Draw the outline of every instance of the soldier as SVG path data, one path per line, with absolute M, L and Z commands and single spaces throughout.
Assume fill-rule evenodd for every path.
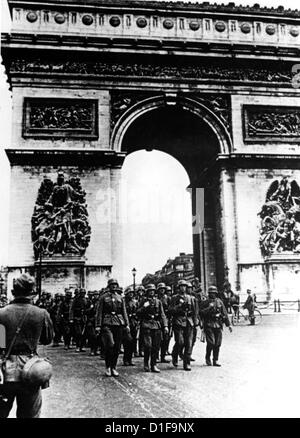
M 218 362 L 220 346 L 221 348 L 222 339 L 223 323 L 227 326 L 232 333 L 232 330 L 226 309 L 221 299 L 217 297 L 218 291 L 215 286 L 210 286 L 208 290 L 208 300 L 202 301 L 200 309 L 200 314 L 203 318 L 204 330 L 207 342 L 205 359 L 208 366 L 212 365 L 210 357 L 213 351 L 213 366 L 217 367 L 221 366 Z
M 168 347 L 170 339 L 169 338 L 169 311 L 170 299 L 166 293 L 166 287 L 165 283 L 159 283 L 157 286 L 157 296 L 160 301 L 161 301 L 163 308 L 167 321 L 168 328 L 168 332 L 167 332 L 162 328 L 162 336 L 161 347 L 160 349 L 161 353 L 160 362 L 163 363 L 169 363 L 170 361 L 166 359 L 166 355 L 168 351 Z
M 7 350 L 11 347 L 11 351 L 6 363 L 6 367 L 4 373 L 4 384 L 0 386 L 0 418 L 7 418 L 13 406 L 14 401 L 16 397 L 17 409 L 16 414 L 18 418 L 36 418 L 40 417 L 42 402 L 41 387 L 35 385 L 31 385 L 22 381 L 21 375 L 24 365 L 33 357 L 37 355 L 38 342 L 44 345 L 50 344 L 53 336 L 53 329 L 50 316 L 46 310 L 31 304 L 32 297 L 34 294 L 34 279 L 27 274 L 23 274 L 14 281 L 13 292 L 14 300 L 4 308 L 0 310 L 0 324 L 4 325 L 6 330 L 6 340 Z
M 62 333 L 61 326 L 61 317 L 59 311 L 60 305 L 62 301 L 63 297 L 63 295 L 59 293 L 56 293 L 54 299 L 53 303 L 49 312 L 53 324 L 54 332 L 54 337 L 52 347 L 58 347 L 60 342 L 61 342 Z
M 85 337 L 86 321 L 86 317 L 85 313 L 87 304 L 85 296 L 87 292 L 83 288 L 79 290 L 81 291 L 75 290 L 75 296 L 73 300 L 72 304 L 70 308 L 70 323 L 73 324 L 73 336 L 75 341 L 76 347 L 76 353 L 85 351 L 84 346 Z
M 124 353 L 123 362 L 124 366 L 134 366 L 134 363 L 132 363 L 132 359 L 134 352 L 136 352 L 138 322 L 137 313 L 138 303 L 134 296 L 134 292 L 132 288 L 128 288 L 125 292 L 125 301 L 126 309 L 129 321 L 130 332 L 130 336 L 126 335 L 123 342 L 124 348 Z
M 65 296 L 63 300 L 61 301 L 58 312 L 59 312 L 60 317 L 61 321 L 61 326 L 62 334 L 64 342 L 64 348 L 65 350 L 69 350 L 71 348 L 70 343 L 71 345 L 71 337 L 72 335 L 70 319 L 70 312 L 72 304 L 72 293 L 69 289 L 65 289 Z
M 130 331 L 128 318 L 125 305 L 125 300 L 117 292 L 118 287 L 119 289 L 118 281 L 114 279 L 110 279 L 107 284 L 109 291 L 102 295 L 99 300 L 96 311 L 96 333 L 101 333 L 104 351 L 106 367 L 105 375 L 108 377 L 112 376 L 117 377 L 119 374 L 116 369 L 122 338 L 124 326 L 127 332 Z
M 87 307 L 85 312 L 86 316 L 86 335 L 88 340 L 88 344 L 90 348 L 90 356 L 98 356 L 99 354 L 97 351 L 98 347 L 97 342 L 97 337 L 95 329 L 96 303 L 97 305 L 98 297 L 91 291 L 88 292 Z
M 166 347 L 167 351 L 166 355 L 171 356 L 171 354 L 169 351 L 169 347 L 170 341 L 172 337 L 172 316 L 168 309 L 168 316 L 167 314 L 168 324 L 168 341 Z M 172 289 L 170 286 L 166 286 L 165 292 L 168 298 L 169 303 L 169 307 L 170 305 L 172 297 Z
M 194 290 L 192 283 L 188 282 L 187 283 L 187 294 L 194 297 L 197 303 L 197 319 L 199 314 L 199 304 L 197 298 L 195 297 Z M 199 324 L 199 319 L 198 319 L 197 320 L 197 324 L 193 327 L 193 331 L 192 346 L 191 354 L 192 356 L 193 349 L 196 342 L 197 336 L 197 327 Z M 191 362 L 196 361 L 194 360 L 191 355 L 190 360 Z
M 155 297 L 155 288 L 154 284 L 148 284 L 146 290 L 146 296 L 141 301 L 137 313 L 140 319 L 141 335 L 143 339 L 144 351 L 144 371 L 148 372 L 150 371 L 149 364 L 149 359 L 150 359 L 151 372 L 159 373 L 160 371 L 156 365 L 157 359 L 159 352 L 161 340 L 161 328 L 167 333 L 168 329 L 167 322 L 161 301 Z
M 197 303 L 194 297 L 191 296 L 186 293 L 187 289 L 187 284 L 185 280 L 180 280 L 178 283 L 179 293 L 172 298 L 170 305 L 170 313 L 173 318 L 173 327 L 175 342 L 172 353 L 172 363 L 176 368 L 178 365 L 178 356 L 183 346 L 183 366 L 184 370 L 189 371 L 191 370 L 190 363 L 192 349 L 193 331 L 198 322 L 197 319 L 198 310 Z
M 135 352 L 134 356 L 137 357 L 142 357 L 144 356 L 143 351 L 144 351 L 143 340 L 142 336 L 140 336 L 140 324 L 138 325 L 137 334 L 138 341 L 136 347 L 138 351 Z M 136 290 L 135 297 L 139 306 L 145 294 L 145 290 L 144 286 L 140 285 Z

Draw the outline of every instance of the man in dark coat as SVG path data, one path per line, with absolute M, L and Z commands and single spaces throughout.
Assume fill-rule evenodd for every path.
M 161 333 L 162 328 L 166 334 L 168 331 L 168 325 L 161 301 L 155 297 L 155 293 L 156 289 L 154 284 L 148 284 L 146 288 L 146 296 L 141 301 L 137 313 L 140 319 L 140 327 L 144 348 L 144 369 L 147 373 L 150 371 L 149 364 L 150 359 L 151 372 L 159 373 L 160 371 L 156 365 L 160 347 L 162 335 Z
M 133 355 L 136 350 L 137 339 L 138 321 L 137 314 L 136 314 L 138 306 L 138 301 L 134 296 L 134 292 L 132 288 L 128 288 L 125 292 L 125 299 L 126 309 L 129 321 L 130 329 L 130 334 L 125 332 L 123 343 L 124 347 L 123 366 L 134 366 L 132 359 Z
M 172 363 L 176 368 L 178 365 L 178 355 L 183 351 L 183 364 L 184 370 L 189 371 L 191 370 L 190 364 L 191 360 L 192 346 L 194 329 L 198 323 L 198 308 L 196 298 L 187 294 L 187 282 L 184 280 L 180 280 L 178 284 L 179 293 L 172 297 L 169 311 L 173 318 L 172 320 L 175 342 L 172 353 Z
M 22 326 L 12 346 L 12 350 L 5 364 L 4 379 L 4 384 L 0 386 L 0 418 L 7 418 L 12 408 L 15 398 L 17 405 L 17 412 L 16 414 L 18 418 L 36 418 L 40 417 L 42 402 L 41 388 L 38 386 L 32 386 L 24 383 L 21 379 L 21 373 L 24 366 L 29 359 L 37 354 L 37 348 L 39 342 L 44 345 L 51 344 L 53 336 L 53 328 L 51 319 L 49 314 L 45 309 L 41 309 L 30 303 L 33 295 L 34 282 L 33 278 L 26 274 L 23 274 L 14 281 L 13 291 L 14 299 L 11 303 L 4 308 L 0 310 L 0 324 L 4 325 L 6 332 L 6 349 L 8 350 L 16 334 L 17 328 Z
M 128 318 L 125 305 L 125 300 L 118 292 L 119 287 L 117 279 L 108 279 L 108 291 L 101 296 L 98 303 L 96 311 L 96 332 L 101 334 L 106 366 L 105 376 L 110 377 L 117 377 L 119 374 L 116 369 L 124 328 L 125 328 L 128 333 L 130 331 Z
M 206 363 L 208 366 L 212 365 L 210 357 L 213 351 L 213 366 L 217 367 L 221 366 L 218 362 L 220 346 L 221 348 L 222 339 L 223 323 L 227 326 L 231 332 L 232 330 L 226 309 L 221 299 L 217 298 L 218 292 L 217 288 L 214 286 L 210 286 L 208 290 L 208 298 L 206 301 L 202 301 L 200 305 L 200 315 L 203 319 L 204 330 L 207 342 L 206 351 Z
M 84 346 L 86 326 L 86 316 L 85 314 L 87 306 L 87 302 L 85 297 L 86 293 L 85 289 L 81 289 L 77 296 L 75 294 L 72 304 L 70 308 L 70 323 L 73 324 L 73 335 L 76 345 L 76 353 L 85 351 Z

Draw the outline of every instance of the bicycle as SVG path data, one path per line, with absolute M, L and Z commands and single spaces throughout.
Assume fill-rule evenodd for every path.
M 234 312 L 231 318 L 231 321 L 233 326 L 240 325 L 245 325 L 250 324 L 249 315 L 243 312 L 243 306 L 241 305 L 233 305 L 232 307 Z M 256 308 L 254 311 L 254 323 L 255 325 L 259 325 L 261 323 L 262 319 L 262 315 L 260 311 Z

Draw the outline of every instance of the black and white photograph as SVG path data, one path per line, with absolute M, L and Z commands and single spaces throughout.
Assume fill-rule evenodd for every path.
M 257 419 L 300 418 L 300 11 L 298 0 L 224 1 L 146 0 L 1 0 L 0 107 L 0 419 L 101 419 L 102 432 L 136 435 L 173 432 L 196 433 L 201 419 Z

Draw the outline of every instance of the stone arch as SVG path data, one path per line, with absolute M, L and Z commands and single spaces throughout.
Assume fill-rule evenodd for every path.
M 180 96 L 170 99 L 164 96 L 157 96 L 142 100 L 135 104 L 125 111 L 117 122 L 113 130 L 111 138 L 111 149 L 117 152 L 121 152 L 123 139 L 128 128 L 141 116 L 149 112 L 169 105 L 172 106 L 176 105 L 185 110 L 194 114 L 207 124 L 215 135 L 219 144 L 219 154 L 229 154 L 232 149 L 232 142 L 230 134 L 221 119 L 202 103 L 190 97 Z

